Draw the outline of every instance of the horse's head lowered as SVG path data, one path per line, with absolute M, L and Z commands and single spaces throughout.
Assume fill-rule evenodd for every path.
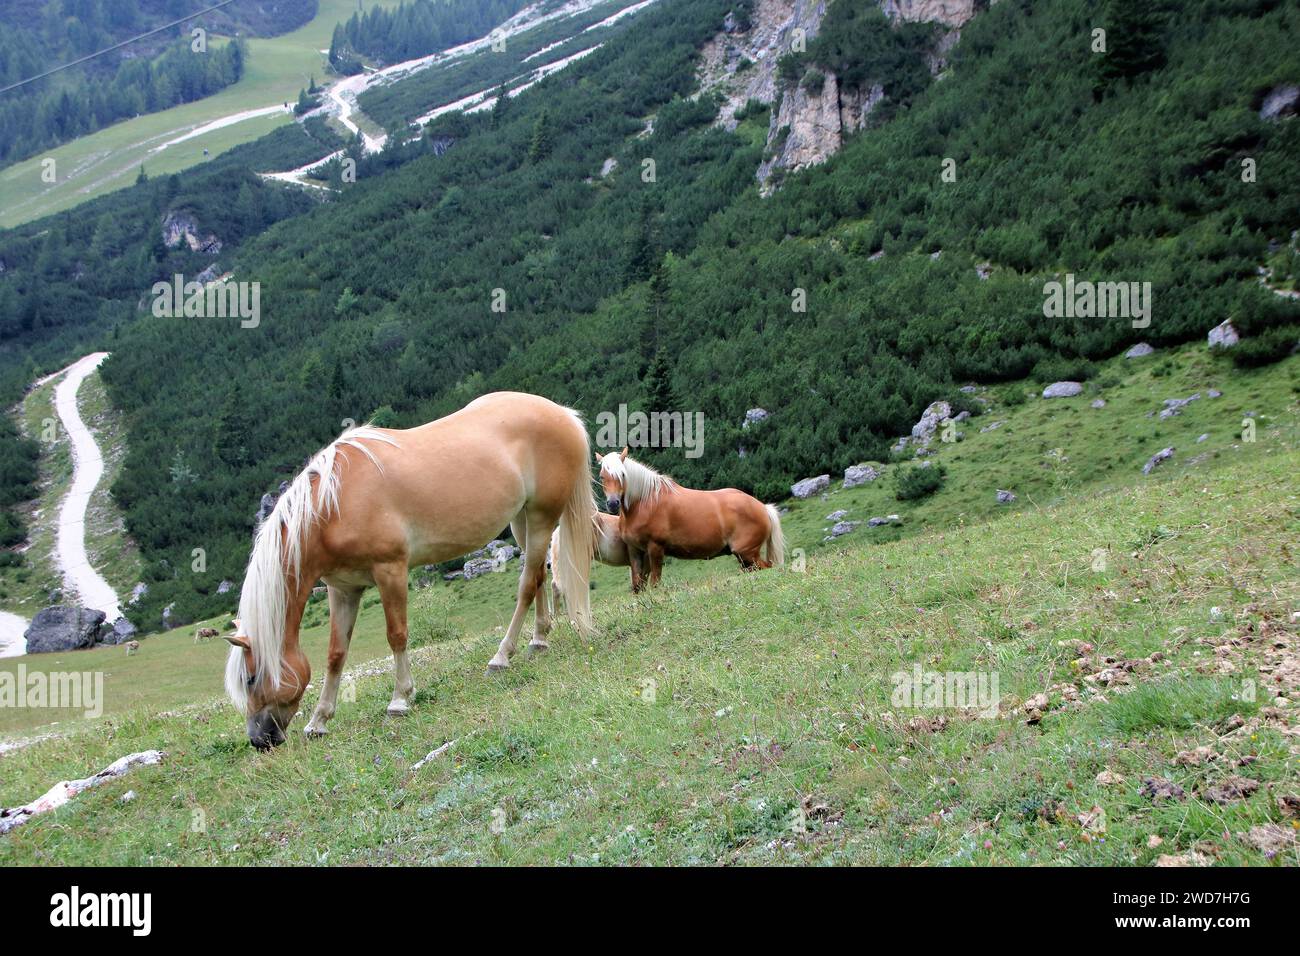
M 251 744 L 258 749 L 265 750 L 283 743 L 288 728 L 299 707 L 299 703 L 310 680 L 311 668 L 306 655 L 296 647 L 286 651 L 280 660 L 257 660 L 250 637 L 241 634 L 225 638 L 234 647 L 227 676 L 227 685 L 232 697 L 242 701 L 247 723 L 247 732 Z M 232 683 L 240 683 L 240 688 L 231 687 Z
M 627 474 L 625 464 L 628 454 L 628 448 L 624 447 L 618 454 L 603 455 L 595 453 L 596 462 L 600 465 L 600 476 L 607 503 L 611 513 L 617 515 L 626 496 L 626 478 Z

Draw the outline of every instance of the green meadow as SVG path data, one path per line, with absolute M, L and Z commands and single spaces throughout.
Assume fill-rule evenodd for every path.
M 324 740 L 307 742 L 297 720 L 286 746 L 264 755 L 247 747 L 242 720 L 219 696 L 224 643 L 193 644 L 193 627 L 145 639 L 134 657 L 118 648 L 21 660 L 29 668 L 105 671 L 106 716 L 0 711 L 7 737 L 54 735 L 0 756 L 0 805 L 14 806 L 135 750 L 164 749 L 164 762 L 109 782 L 0 839 L 3 863 L 248 864 L 281 863 L 796 864 L 1296 864 L 1297 736 L 1300 486 L 1295 479 L 1300 359 L 1245 373 L 1199 346 L 1103 365 L 1094 392 L 1060 401 L 1013 397 L 1019 385 L 986 391 L 988 412 L 962 424 L 963 440 L 934 446 L 948 478 L 934 495 L 907 503 L 895 499 L 890 471 L 871 485 L 791 504 L 784 522 L 796 559 L 782 570 L 743 575 L 731 559 L 667 565 L 663 588 L 634 598 L 621 570 L 600 568 L 595 577 L 596 634 L 583 639 L 561 624 L 547 653 L 491 678 L 483 672 L 511 609 L 513 573 L 413 590 L 410 627 L 419 696 L 410 717 L 386 718 L 391 679 L 376 597 L 369 596 L 352 646 L 350 689 Z M 996 702 L 959 705 L 899 696 L 900 675 L 920 672 L 995 678 Z M 823 542 L 829 512 L 843 509 L 849 521 L 896 512 L 903 522 Z M 305 641 L 319 676 L 325 650 L 325 608 L 310 607 Z M 1172 419 L 1147 418 L 1163 399 L 1203 394 Z M 1143 478 L 1141 464 L 1166 445 L 1176 456 Z M 997 488 L 1016 492 L 1015 504 L 996 505 Z

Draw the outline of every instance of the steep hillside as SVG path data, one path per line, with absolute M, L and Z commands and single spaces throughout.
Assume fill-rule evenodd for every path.
M 913 473 L 914 462 L 870 463 L 878 476 L 847 488 L 837 473 L 823 494 L 782 502 L 782 521 L 791 561 L 835 561 L 846 552 L 867 549 L 884 561 L 879 546 L 962 530 L 992 520 L 1018 520 L 1018 516 L 1135 488 L 1156 497 L 1172 478 L 1208 476 L 1226 466 L 1279 457 L 1295 463 L 1300 442 L 1300 357 L 1246 373 L 1195 345 L 1133 359 L 1117 358 L 1103 364 L 1087 393 L 1064 399 L 1023 398 L 1026 382 L 977 392 L 971 401 L 986 413 L 957 425 L 948 442 L 936 431 L 925 459 L 946 478 L 928 495 L 899 500 L 899 479 Z M 62 670 L 74 661 L 105 670 L 105 710 L 112 715 L 182 708 L 215 695 L 224 651 L 214 644 L 195 645 L 191 627 L 149 638 L 148 653 L 125 661 L 117 648 L 22 659 L 27 670 Z M 470 581 L 442 576 L 448 569 L 418 568 L 412 575 L 412 601 L 429 611 L 410 632 L 418 644 L 477 639 L 505 628 L 514 607 L 518 561 Z M 389 657 L 378 593 L 366 594 L 349 655 L 349 665 L 369 671 L 371 659 Z M 707 590 L 740 574 L 734 559 L 666 562 L 665 579 L 674 587 Z M 76 713 L 13 709 L 0 712 L 0 734 L 41 733 L 54 718 L 65 731 L 78 722 Z M 328 639 L 328 607 L 323 595 L 312 598 L 304 618 L 304 643 L 319 675 Z M 628 571 L 596 565 L 593 572 L 595 605 L 614 609 L 627 606 Z M 1090 562 L 1118 545 L 1105 540 L 1085 548 Z M 1165 447 L 1174 452 L 1144 475 L 1143 466 Z M 1160 417 L 1171 401 L 1192 398 L 1174 414 Z M 198 623 L 226 628 L 229 615 Z M 1289 503 L 1291 489 L 1282 487 L 1276 500 Z M 1146 527 L 1158 531 L 1160 523 L 1154 516 Z M 129 582 L 117 586 L 126 595 Z
M 382 663 L 357 671 L 354 703 L 344 705 L 324 741 L 292 740 L 268 757 L 247 748 L 242 722 L 224 702 L 170 713 L 130 712 L 72 738 L 47 739 L 5 755 L 0 805 L 19 806 L 58 779 L 77 778 L 131 751 L 165 749 L 163 764 L 106 784 L 0 838 L 5 863 L 228 864 L 330 863 L 735 864 L 772 863 L 1209 865 L 1297 864 L 1294 694 L 1300 689 L 1296 614 L 1294 449 L 1278 449 L 1141 487 L 885 545 L 816 557 L 805 569 L 720 577 L 703 586 L 672 584 L 654 595 L 608 601 L 598 611 L 599 636 L 585 641 L 558 634 L 548 654 L 491 680 L 481 674 L 493 634 L 445 632 L 445 591 L 420 592 L 411 633 L 438 638 L 415 651 L 418 704 L 406 719 L 383 717 L 391 681 Z M 924 695 L 956 673 L 982 681 L 964 707 Z
M 766 498 L 782 497 L 796 478 L 888 456 L 893 442 L 938 398 L 962 405 L 961 384 L 1090 378 L 1098 362 L 1143 339 L 1159 347 L 1198 340 L 1229 317 L 1244 341 L 1232 353 L 1242 367 L 1284 357 L 1300 335 L 1295 302 L 1274 292 L 1293 281 L 1300 124 L 1260 105 L 1279 84 L 1300 73 L 1300 59 L 1284 40 L 1299 14 L 1293 5 L 1207 0 L 1169 10 L 1155 33 L 1162 62 L 1130 61 L 1118 75 L 1088 45 L 1097 22 L 1124 36 L 1123 7 L 1003 1 L 965 23 L 941 81 L 919 76 L 910 46 L 879 62 L 855 63 L 851 50 L 889 50 L 901 28 L 876 15 L 827 17 L 797 64 L 908 91 L 904 108 L 883 112 L 824 162 L 788 176 L 768 199 L 756 187 L 773 122 L 761 103 L 745 109 L 733 131 L 716 121 L 723 103 L 697 94 L 702 55 L 748 4 L 661 2 L 599 49 L 490 112 L 445 117 L 455 144 L 443 151 L 382 154 L 357 164 L 357 180 L 328 204 L 266 233 L 234 261 L 238 276 L 262 283 L 265 319 L 253 334 L 216 321 L 185 326 L 147 317 L 129 327 L 104 376 L 131 420 L 131 456 L 117 490 L 153 569 L 159 602 L 179 600 L 195 615 L 223 610 L 211 588 L 241 571 L 255 503 L 350 418 L 415 424 L 495 387 L 540 391 L 594 415 L 627 407 L 701 411 L 708 425 L 701 457 L 670 451 L 650 457 L 689 483 L 745 487 Z M 1079 280 L 1151 283 L 1141 314 L 1046 317 L 1047 283 Z M 211 580 L 167 575 L 198 538 L 209 544 Z M 178 495 L 164 467 L 181 453 L 197 482 Z M 773 412 L 760 430 L 743 432 L 745 411 L 758 406 Z M 245 448 L 240 461 L 219 457 L 217 446 Z

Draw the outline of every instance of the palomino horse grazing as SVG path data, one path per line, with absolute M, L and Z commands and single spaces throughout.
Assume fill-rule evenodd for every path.
M 341 675 L 364 588 L 373 584 L 380 590 L 394 663 L 395 689 L 388 713 L 406 713 L 414 693 L 407 650 L 407 576 L 410 565 L 440 563 L 483 546 L 509 522 L 523 555 L 515 612 L 489 670 L 507 667 L 528 608 L 536 600 L 535 632 L 529 649 L 544 650 L 550 625 L 544 563 L 552 532 L 559 526 L 558 556 L 569 614 L 581 632 L 590 627 L 589 572 L 594 543 L 591 516 L 596 507 L 588 467 L 588 436 L 577 413 L 535 395 L 496 392 L 479 398 L 457 413 L 413 429 L 352 428 L 319 453 L 292 482 L 258 532 L 241 594 L 239 625 L 226 671 L 226 688 L 234 704 L 246 714 L 249 740 L 260 749 L 281 743 L 311 676 L 310 665 L 299 645 L 299 624 L 314 583 L 321 578 L 327 584 L 331 626 L 327 672 L 319 701 L 305 731 L 310 736 L 322 735 L 335 710 Z
M 620 454 L 596 455 L 607 500 L 612 511 L 620 514 L 619 532 L 631 559 L 633 592 L 640 591 L 647 576 L 651 585 L 659 583 L 664 555 L 689 559 L 707 559 L 729 553 L 734 554 L 745 571 L 784 564 L 784 541 L 778 511 L 736 488 L 707 491 L 689 489 L 629 457 L 625 447 Z
M 618 516 L 596 511 L 592 518 L 595 535 L 595 559 L 604 564 L 615 567 L 631 567 L 631 562 L 628 550 L 619 533 L 620 520 Z M 560 552 L 558 538 L 558 527 L 551 544 L 551 558 L 553 599 L 556 610 L 560 607 L 562 587 L 560 580 L 563 570 L 563 562 L 557 564 L 555 558 Z

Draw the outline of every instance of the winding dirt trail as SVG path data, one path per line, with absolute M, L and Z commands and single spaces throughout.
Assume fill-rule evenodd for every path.
M 110 622 L 121 616 L 120 602 L 116 592 L 90 563 L 86 548 L 86 515 L 90 499 L 103 477 L 104 465 L 100 448 L 78 412 L 76 397 L 82 382 L 97 369 L 110 353 L 98 352 L 84 357 L 64 370 L 42 379 L 36 384 L 63 377 L 55 388 L 54 407 L 71 444 L 73 463 L 73 482 L 59 505 L 53 561 L 62 578 L 65 592 L 83 606 L 103 611 Z M 16 614 L 0 610 L 0 658 L 19 656 L 26 652 L 24 633 L 30 621 Z
M 55 408 L 72 445 L 74 469 L 73 482 L 60 507 L 54 556 L 55 562 L 64 579 L 65 591 L 75 593 L 83 606 L 103 611 L 110 622 L 121 616 L 120 602 L 116 592 L 90 563 L 86 549 L 86 514 L 91 497 L 103 476 L 104 466 L 102 454 L 90 431 L 81 418 L 77 407 L 76 396 L 82 382 L 97 369 L 110 353 L 100 352 L 86 356 L 70 367 L 55 391 Z

